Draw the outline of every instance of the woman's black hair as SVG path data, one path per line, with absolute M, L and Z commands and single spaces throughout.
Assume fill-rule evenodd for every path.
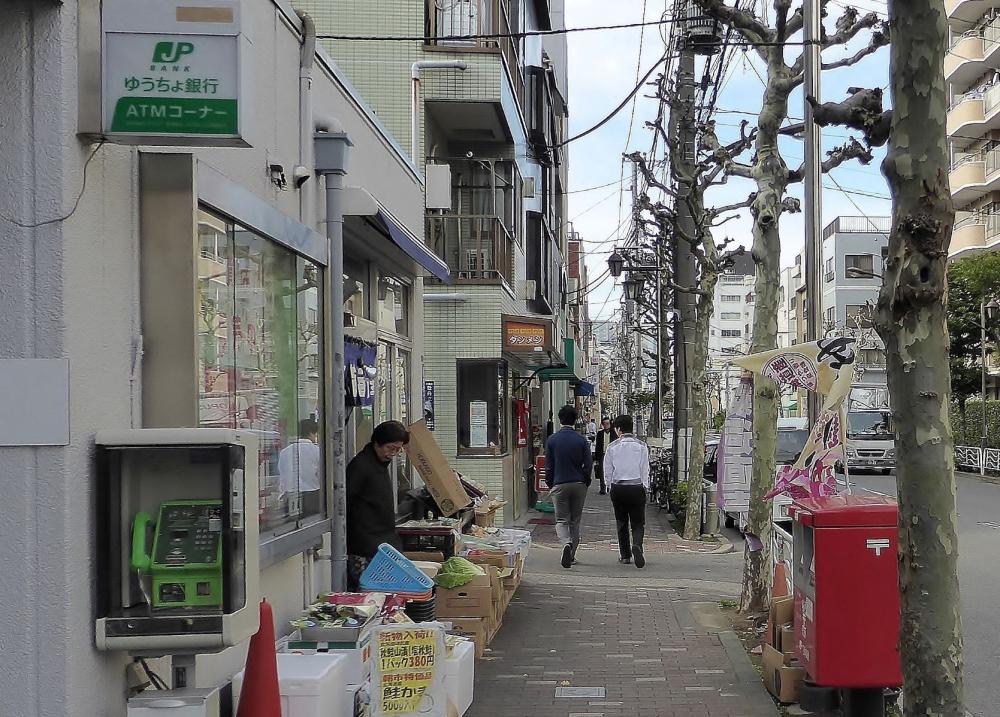
M 381 446 L 391 443 L 402 442 L 405 446 L 409 441 L 409 433 L 404 425 L 398 421 L 386 421 L 375 427 L 371 437 L 372 443 Z

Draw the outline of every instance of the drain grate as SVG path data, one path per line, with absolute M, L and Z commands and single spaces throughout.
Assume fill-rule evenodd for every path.
M 555 698 L 603 698 L 607 695 L 604 687 L 556 687 L 555 694 Z

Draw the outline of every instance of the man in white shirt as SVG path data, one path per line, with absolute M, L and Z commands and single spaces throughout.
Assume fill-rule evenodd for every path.
M 289 513 L 308 515 L 320 512 L 320 499 L 321 495 L 320 474 L 321 451 L 317 443 L 319 430 L 317 421 L 310 418 L 301 420 L 299 424 L 299 439 L 285 447 L 280 453 L 278 460 L 279 487 L 282 495 L 289 494 Z M 301 495 L 301 507 L 297 498 Z
M 642 569 L 645 565 L 643 546 L 646 498 L 650 483 L 649 453 L 647 445 L 633 435 L 633 421 L 631 416 L 623 415 L 614 420 L 613 426 L 618 437 L 606 448 L 603 466 L 605 480 L 609 486 L 611 498 L 616 518 L 620 551 L 620 563 L 627 564 L 634 559 L 636 567 Z

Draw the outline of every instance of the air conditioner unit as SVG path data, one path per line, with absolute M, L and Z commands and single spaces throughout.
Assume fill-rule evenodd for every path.
M 523 285 L 524 289 L 524 299 L 529 301 L 537 298 L 537 281 L 532 279 L 524 281 Z
M 526 177 L 522 179 L 522 195 L 526 198 L 534 198 L 536 194 L 536 177 Z

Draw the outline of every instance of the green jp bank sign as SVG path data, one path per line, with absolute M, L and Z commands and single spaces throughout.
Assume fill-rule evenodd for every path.
M 192 145 L 244 145 L 246 111 L 244 38 L 240 31 L 239 0 L 191 5 L 169 0 L 104 0 L 103 105 L 104 131 L 111 138 L 138 143 Z

